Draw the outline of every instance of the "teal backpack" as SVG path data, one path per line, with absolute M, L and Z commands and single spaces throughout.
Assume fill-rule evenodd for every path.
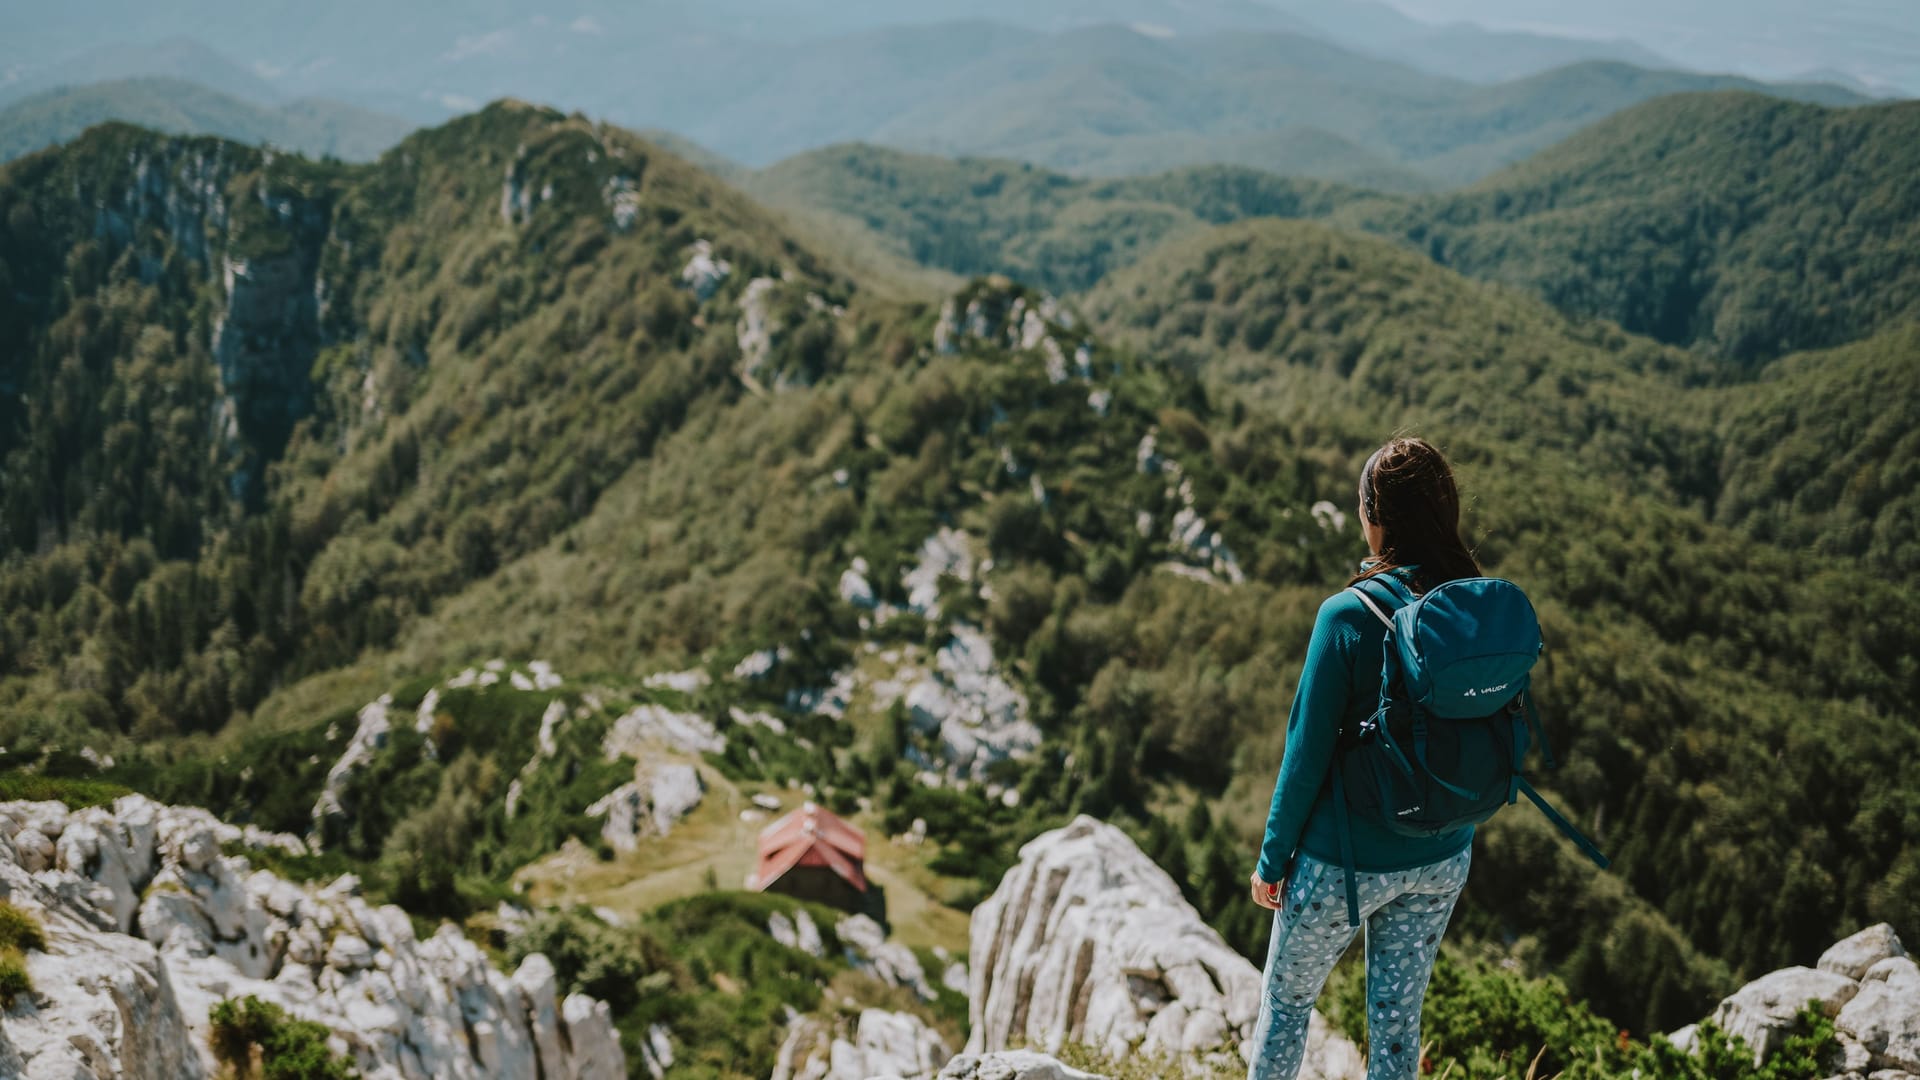
M 1524 794 L 1599 867 L 1607 868 L 1609 859 L 1540 796 L 1520 772 L 1532 738 L 1537 741 L 1548 768 L 1557 768 L 1529 691 L 1530 671 L 1544 647 L 1538 622 L 1527 596 L 1512 582 L 1486 577 L 1455 579 L 1418 596 L 1393 574 L 1374 574 L 1350 588 L 1386 627 L 1379 707 L 1354 732 L 1343 732 L 1332 772 L 1333 794 L 1346 881 L 1349 925 L 1360 925 L 1349 816 L 1355 813 L 1408 837 L 1429 837 L 1483 822 Z

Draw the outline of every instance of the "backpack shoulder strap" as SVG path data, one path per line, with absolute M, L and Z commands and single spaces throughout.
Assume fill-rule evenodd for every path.
M 1378 603 L 1357 585 L 1349 586 L 1348 590 L 1358 597 L 1366 607 L 1382 624 L 1391 629 L 1393 624 L 1389 615 Z
M 1390 572 L 1370 576 L 1349 586 L 1348 590 L 1356 595 L 1376 618 L 1390 629 L 1392 625 L 1391 614 L 1412 601 L 1411 591 Z M 1386 599 L 1383 605 L 1379 596 L 1383 591 Z

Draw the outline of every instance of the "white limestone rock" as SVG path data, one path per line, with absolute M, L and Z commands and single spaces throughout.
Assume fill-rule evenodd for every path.
M 711 677 L 705 670 L 696 668 L 678 672 L 660 672 L 647 676 L 643 682 L 644 686 L 653 689 L 666 689 L 685 694 L 695 694 L 711 685 Z
M 1876 963 L 1886 959 L 1907 956 L 1906 951 L 1890 923 L 1881 923 L 1862 930 L 1834 944 L 1821 955 L 1816 965 L 1819 970 L 1839 974 L 1856 981 L 1861 980 Z
M 21 865 L 30 873 L 36 873 L 51 867 L 55 860 L 55 848 L 52 840 L 39 830 L 30 827 L 21 829 L 11 840 L 19 854 Z
M 643 1066 L 652 1080 L 662 1080 L 667 1069 L 673 1065 L 675 1057 L 669 1031 L 663 1024 L 655 1023 L 649 1026 L 646 1037 L 641 1046 Z
M 392 695 L 385 694 L 361 709 L 356 718 L 357 724 L 355 732 L 341 756 L 329 770 L 322 792 L 312 811 L 316 834 L 321 831 L 324 820 L 345 814 L 343 796 L 354 772 L 370 762 L 378 749 L 384 745 L 391 728 L 390 710 L 392 705 Z
M 1711 1020 L 1723 1031 L 1741 1038 L 1754 1051 L 1756 1064 L 1777 1048 L 1793 1030 L 1800 1010 L 1810 1001 L 1819 1002 L 1828 1016 L 1833 1017 L 1860 992 L 1860 985 L 1847 976 L 1805 967 L 1794 967 L 1776 971 L 1744 986 L 1717 1006 Z
M 678 712 L 659 705 L 643 704 L 618 718 L 603 739 L 603 753 L 610 760 L 625 754 L 639 760 L 646 759 L 648 748 L 659 747 L 685 754 L 718 753 L 725 750 L 725 742 L 706 718 L 694 713 Z
M 1110 1080 L 1103 1075 L 1084 1072 L 1067 1066 L 1050 1056 L 1026 1050 L 981 1054 L 968 1053 L 953 1057 L 939 1074 L 938 1080 Z
M 628 852 L 636 849 L 643 838 L 666 836 L 677 822 L 699 805 L 704 792 L 704 786 L 694 766 L 678 763 L 636 764 L 634 780 L 623 785 L 588 807 L 585 812 L 588 817 L 603 818 L 602 838 L 617 851 Z
M 689 252 L 689 258 L 681 273 L 681 281 L 701 301 L 709 300 L 732 271 L 732 265 L 724 259 L 716 256 L 710 240 L 700 239 L 695 242 Z
M 214 1070 L 206 1038 L 209 1011 L 222 999 L 253 995 L 329 1027 L 339 1048 L 369 1080 L 536 1076 L 538 1047 L 548 1044 L 564 1051 L 549 1080 L 624 1076 L 624 1063 L 604 1005 L 584 997 L 554 1008 L 530 1008 L 525 986 L 537 984 L 541 957 L 517 981 L 494 969 L 480 949 L 450 924 L 420 942 L 403 910 L 367 905 L 351 875 L 322 888 L 288 882 L 220 849 L 249 835 L 197 809 L 161 806 L 137 795 L 63 820 L 53 868 L 30 873 L 13 843 L 0 843 L 0 894 L 39 917 L 48 931 L 48 949 L 27 957 L 36 988 L 34 1004 L 0 1017 L 0 1030 L 22 1067 L 0 1075 L 114 1077 L 205 1077 Z M 0 820 L 23 821 L 35 816 L 29 804 L 0 804 Z M 253 833 L 278 848 L 291 839 Z M 136 919 L 144 940 L 125 933 Z
M 888 985 L 910 989 L 923 1001 L 933 1001 L 936 996 L 917 957 L 908 946 L 886 940 L 884 929 L 871 917 L 860 913 L 843 919 L 835 925 L 835 932 L 845 949 L 849 960 L 857 970 L 867 971 Z
M 1920 978 L 1903 973 L 1896 976 L 1863 982 L 1858 991 L 1838 1012 L 1834 1024 L 1843 1038 L 1851 1038 L 1866 1050 L 1874 1068 L 1920 1072 Z
M 775 331 L 771 313 L 771 294 L 778 282 L 772 277 L 757 277 L 750 281 L 740 299 L 740 314 L 736 327 L 736 341 L 741 358 L 739 372 L 747 379 L 758 379 L 767 362 L 771 357 Z
M 561 1029 L 565 1043 L 570 1047 L 565 1068 L 560 1075 L 578 1080 L 624 1080 L 627 1073 L 624 1054 L 607 1003 L 576 992 L 567 996 L 561 1005 Z
M 790 658 L 792 652 L 785 645 L 775 648 L 762 649 L 750 654 L 737 663 L 731 672 L 736 679 L 754 680 L 766 677 L 783 662 Z
M 902 583 L 908 594 L 908 610 L 931 619 L 938 619 L 941 613 L 938 601 L 942 578 L 951 577 L 963 582 L 971 582 L 974 578 L 974 560 L 965 534 L 948 526 L 943 526 L 923 541 L 916 563 L 902 574 Z
M 1038 747 L 1042 735 L 1028 717 L 1028 699 L 1000 672 L 991 642 L 978 628 L 962 623 L 952 625 L 950 640 L 937 652 L 933 671 L 919 675 L 905 691 L 904 698 L 911 722 L 921 731 L 938 734 L 940 763 L 950 775 L 961 778 L 977 776 L 998 760 L 1027 757 Z
M 863 1010 L 850 1030 L 844 1021 L 834 1022 L 818 1017 L 795 1017 L 776 1061 L 774 1080 L 869 1080 L 882 1077 L 903 1080 L 933 1080 L 953 1054 L 943 1040 L 916 1016 L 870 1008 Z
M 1082 815 L 1064 828 L 1040 836 L 1021 848 L 1020 860 L 973 915 L 970 954 L 970 1053 L 1001 1051 L 1018 1044 L 1051 1051 L 1070 1041 L 1116 1056 L 1159 1051 L 1186 1058 L 1245 1051 L 1260 1006 L 1260 973 L 1219 938 L 1184 901 L 1176 884 L 1116 828 Z M 1339 1077 L 1360 1075 L 1360 1052 L 1321 1021 L 1310 1028 L 1309 1065 L 1302 1076 Z
M 873 609 L 877 603 L 875 592 L 869 580 L 870 566 L 863 557 L 856 557 L 847 570 L 843 571 L 838 584 L 838 592 L 841 598 L 853 606 L 865 609 Z

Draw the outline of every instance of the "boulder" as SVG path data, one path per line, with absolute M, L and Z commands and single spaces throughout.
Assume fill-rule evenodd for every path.
M 1816 965 L 1819 970 L 1839 974 L 1856 981 L 1861 979 L 1872 966 L 1882 960 L 1907 956 L 1906 951 L 1890 923 L 1882 923 L 1867 928 L 1835 944 L 1823 953 Z
M 888 985 L 910 989 L 923 1001 L 933 1001 L 936 996 L 916 955 L 907 946 L 886 940 L 884 929 L 872 917 L 862 914 L 848 917 L 836 924 L 835 932 L 846 950 L 849 961 L 859 970 L 867 971 Z
M 1879 981 L 1920 983 L 1920 965 L 1907 956 L 1885 958 L 1873 964 L 1862 977 L 1862 983 Z
M 895 1078 L 899 1080 L 932 1080 L 953 1055 L 940 1036 L 914 1015 L 869 1008 L 862 1011 L 855 1023 L 814 1016 L 795 1016 L 776 1060 L 774 1080 L 869 1080 L 873 1078 Z
M 1724 1032 L 1741 1037 L 1755 1053 L 1756 1064 L 1776 1049 L 1793 1030 L 1798 1014 L 1810 1002 L 1817 1002 L 1828 1017 L 1836 1017 L 1860 990 L 1859 984 L 1847 976 L 1804 966 L 1779 970 L 1748 984 L 1720 1003 L 1711 1018 Z
M 1022 1050 L 980 1054 L 963 1054 L 953 1058 L 939 1074 L 938 1080 L 1109 1080 L 1103 1076 L 1074 1069 L 1047 1055 Z
M 724 752 L 725 743 L 708 720 L 696 713 L 677 712 L 658 705 L 644 704 L 617 718 L 603 741 L 603 751 L 610 761 L 623 754 L 645 761 L 648 748 L 657 746 L 688 755 Z
M 1871 1064 L 1877 1068 L 1920 1072 L 1920 980 L 1876 980 L 1861 984 L 1859 991 L 1840 1009 L 1834 1025 L 1843 1036 L 1857 1041 L 1871 1055 Z
M 953 1055 L 940 1036 L 914 1015 L 869 1008 L 861 1012 L 852 1043 L 836 1041 L 832 1051 L 833 1065 L 831 1075 L 837 1077 L 897 1077 L 901 1080 L 931 1080 Z M 843 1057 L 853 1059 L 843 1063 Z
M 612 1022 L 610 1010 L 605 1002 L 579 993 L 567 995 L 561 1005 L 562 1036 L 564 1044 L 570 1047 L 565 1068 L 559 1075 L 577 1080 L 625 1080 L 627 1070 L 619 1036 Z
M 973 915 L 969 964 L 971 1032 L 968 1053 L 998 1052 L 1020 1044 L 1053 1052 L 1072 1041 L 1120 1058 L 1142 1049 L 1188 1058 L 1245 1051 L 1260 1005 L 1261 973 L 1223 942 L 1185 901 L 1177 885 L 1116 828 L 1082 815 L 1066 827 L 1040 836 L 1021 849 L 1020 860 Z M 1311 1076 L 1357 1075 L 1358 1050 L 1321 1021 L 1310 1031 Z
M 667 835 L 676 823 L 699 804 L 704 792 L 704 784 L 693 766 L 680 763 L 636 764 L 634 780 L 619 787 L 587 808 L 585 812 L 589 817 L 603 817 L 602 836 L 615 851 L 627 852 L 637 849 L 640 839 Z
M 28 827 L 22 829 L 13 836 L 13 843 L 19 854 L 20 863 L 29 873 L 37 873 L 54 865 L 56 854 L 53 841 L 35 828 Z

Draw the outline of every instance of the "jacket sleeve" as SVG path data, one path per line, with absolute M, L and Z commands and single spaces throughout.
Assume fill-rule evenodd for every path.
M 1306 823 L 1330 769 L 1340 722 L 1348 707 L 1352 681 L 1352 642 L 1358 638 L 1350 610 L 1360 605 L 1345 591 L 1326 600 L 1319 609 L 1289 716 L 1285 749 L 1273 796 L 1257 869 L 1261 880 L 1277 884 L 1295 852 Z

